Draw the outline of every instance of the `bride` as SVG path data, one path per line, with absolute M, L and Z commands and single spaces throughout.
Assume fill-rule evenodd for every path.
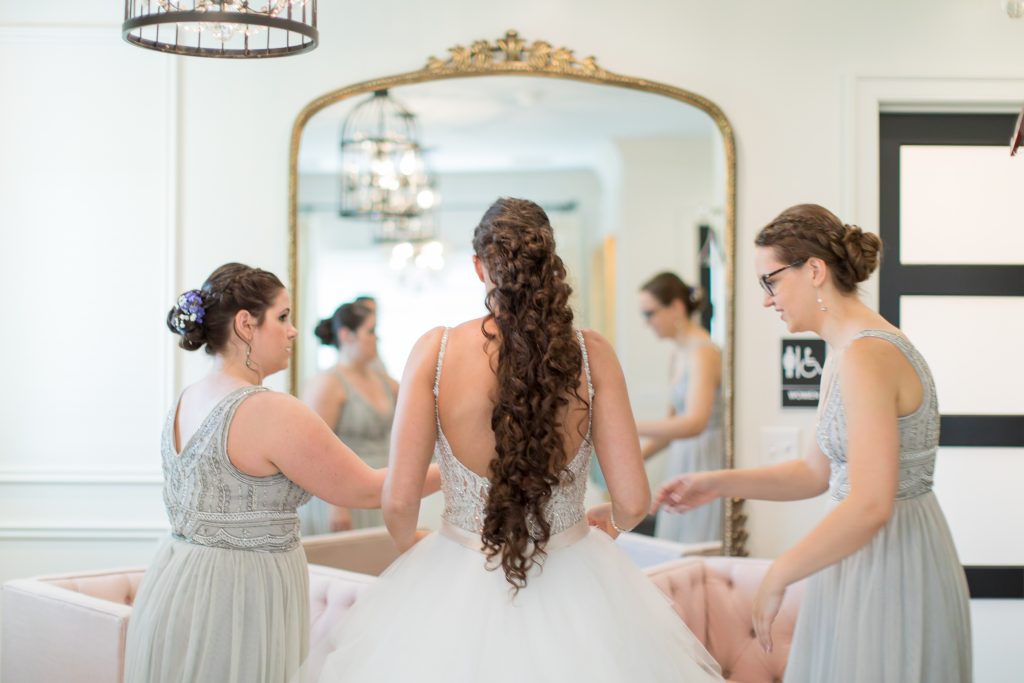
M 640 521 L 648 509 L 650 496 L 621 367 L 609 343 L 596 333 L 573 330 L 565 268 L 555 249 L 553 233 L 545 212 L 531 201 L 504 198 L 490 206 L 473 235 L 475 269 L 486 288 L 487 317 L 425 334 L 412 350 L 401 383 L 382 507 L 388 528 L 403 554 L 359 599 L 332 636 L 334 650 L 323 663 L 320 681 L 625 681 L 720 681 L 719 667 L 654 586 L 611 540 Z M 432 453 L 440 464 L 445 502 L 442 528 L 414 545 L 421 492 Z M 584 512 L 583 499 L 589 461 L 595 452 L 608 483 L 612 502 Z

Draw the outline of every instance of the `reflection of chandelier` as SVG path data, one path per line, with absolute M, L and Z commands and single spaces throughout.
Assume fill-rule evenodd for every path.
M 415 117 L 384 90 L 380 90 L 354 108 L 344 121 L 341 133 L 341 217 L 368 219 L 377 223 L 376 240 L 390 242 L 429 240 L 434 231 L 432 210 L 437 204 L 436 181 L 427 169 L 422 149 L 418 140 Z
M 390 265 L 392 269 L 400 271 L 412 266 L 425 271 L 441 271 L 444 267 L 443 244 L 436 240 L 428 240 L 414 243 L 410 241 L 402 241 L 393 246 L 390 257 Z
M 122 35 L 126 41 L 139 46 L 175 54 L 232 58 L 251 58 L 284 56 L 314 49 L 318 45 L 317 0 L 126 0 Z

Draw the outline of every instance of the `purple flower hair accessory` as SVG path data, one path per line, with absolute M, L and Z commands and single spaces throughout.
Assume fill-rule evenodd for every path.
M 186 325 L 191 322 L 200 325 L 203 323 L 205 312 L 201 291 L 193 289 L 185 292 L 178 298 L 177 305 L 179 312 L 174 318 L 174 326 L 181 333 L 186 332 Z

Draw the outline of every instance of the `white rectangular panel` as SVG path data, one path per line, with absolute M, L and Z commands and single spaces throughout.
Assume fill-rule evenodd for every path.
M 1024 166 L 1018 158 L 1010 159 L 1006 146 L 929 146 L 905 145 L 900 148 L 900 261 L 904 264 L 1024 264 L 1024 223 L 1020 211 L 1021 190 L 1024 186 Z
M 1024 355 L 1021 350 L 1024 339 L 1024 297 L 938 296 L 902 296 L 900 306 L 901 327 L 925 357 L 935 378 L 941 413 L 946 414 L 980 414 L 1009 415 L 1024 414 Z
M 986 448 L 942 447 L 939 451 L 936 466 L 934 489 L 949 524 L 961 562 L 966 565 L 1024 565 L 1024 516 L 1020 512 L 1020 482 L 1024 480 L 1024 448 Z
M 159 471 L 159 434 L 166 409 L 170 336 L 163 321 L 170 304 L 167 284 L 174 278 L 167 263 L 174 216 L 173 130 L 176 112 L 173 64 L 165 56 L 132 48 L 104 29 L 0 28 L 0 151 L 0 267 L 6 286 L 0 354 L 9 360 L 6 389 L 0 396 L 5 467 L 41 471 L 114 469 Z

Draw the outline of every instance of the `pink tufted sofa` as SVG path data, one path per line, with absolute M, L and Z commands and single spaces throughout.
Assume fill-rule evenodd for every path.
M 123 678 L 124 645 L 132 604 L 144 571 L 143 567 L 70 575 L 52 576 L 6 582 L 3 587 L 2 657 L 0 661 L 0 682 L 5 683 L 33 683 L 47 681 L 67 683 L 120 683 Z M 310 642 L 312 651 L 325 638 L 331 627 L 376 577 L 310 564 Z
M 3 585 L 3 617 L 0 626 L 0 683 L 34 683 L 38 681 L 59 681 L 71 683 L 120 683 L 123 677 L 123 658 L 128 619 L 144 568 L 132 568 L 10 581 Z M 366 586 L 399 555 L 385 528 L 381 527 L 312 537 L 302 540 L 310 565 L 311 654 L 319 652 L 317 645 L 330 632 L 330 627 Z M 418 530 L 418 537 L 425 535 L 428 530 Z
M 771 560 L 727 557 L 702 557 L 677 560 L 649 568 L 646 573 L 658 587 L 670 597 L 676 610 L 721 666 L 725 679 L 739 683 L 776 683 L 782 680 L 789 651 L 799 604 L 804 588 L 803 581 L 788 588 L 779 614 L 772 629 L 773 651 L 768 655 L 762 650 L 753 633 L 751 612 L 754 599 L 762 578 L 770 565 Z
M 124 642 L 132 604 L 144 569 L 135 568 L 11 581 L 3 585 L 2 654 L 0 658 L 0 683 L 33 683 L 37 681 L 61 681 L 67 683 L 121 683 L 123 675 Z M 776 649 L 769 655 L 764 653 L 753 638 L 751 627 L 751 605 L 761 579 L 771 561 L 722 557 L 695 557 L 671 561 L 646 569 L 653 582 L 670 597 L 676 610 L 721 665 L 728 680 L 744 683 L 768 683 L 782 679 L 802 587 L 799 583 L 788 590 L 774 632 Z M 329 535 L 304 541 L 310 562 L 331 562 L 335 567 L 310 565 L 311 656 L 316 656 L 332 625 L 398 553 L 383 529 Z

